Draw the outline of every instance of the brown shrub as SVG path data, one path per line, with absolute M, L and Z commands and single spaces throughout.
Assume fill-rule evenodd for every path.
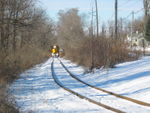
M 10 52 L 11 53 L 7 54 L 0 52 L 0 113 L 18 113 L 18 109 L 16 109 L 12 103 L 7 100 L 7 99 L 9 96 L 10 95 L 6 93 L 7 88 L 6 86 L 12 82 L 17 78 L 19 77 L 19 73 L 20 73 L 26 69 L 30 68 L 31 67 L 36 64 L 40 63 L 47 59 L 49 55 L 48 54 L 48 50 L 39 49 L 38 47 L 32 46 L 24 46 L 24 47 L 18 50 L 17 50 L 15 54 Z
M 93 52 L 93 67 L 94 67 L 98 68 L 102 66 L 107 67 L 114 67 L 115 64 L 136 59 L 139 57 L 140 53 L 139 51 L 130 51 L 128 48 L 128 44 L 122 40 L 116 40 L 108 38 L 95 38 L 92 40 L 91 38 L 87 38 L 87 39 L 82 40 L 82 45 L 78 46 L 80 47 L 72 48 L 66 48 L 66 57 L 74 62 L 76 62 L 80 65 L 86 66 L 87 67 L 91 67 L 92 65 L 92 50 Z M 128 53 L 131 53 L 135 55 L 131 55 Z

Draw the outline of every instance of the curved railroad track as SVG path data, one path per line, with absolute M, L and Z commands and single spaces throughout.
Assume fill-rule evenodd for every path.
M 64 86 L 61 82 L 62 81 L 59 81 L 55 73 L 53 63 L 54 65 L 54 59 L 51 64 L 51 68 L 52 76 L 57 85 L 64 89 L 65 90 L 73 94 L 74 95 L 75 95 L 80 98 L 83 99 L 84 99 L 92 103 L 104 108 L 111 111 L 118 113 L 125 113 L 125 112 L 115 108 L 109 106 L 96 101 L 87 97 L 80 94 L 79 93 L 72 90 Z
M 96 87 L 83 81 L 76 76 L 70 72 L 60 59 L 57 60 L 59 60 L 61 64 L 64 68 L 69 74 L 69 75 L 78 81 L 90 87 L 95 89 L 106 93 L 114 96 L 128 101 L 138 104 L 144 106 L 150 107 L 150 103 L 145 102 L 128 97 L 124 96 L 123 96 L 119 94 L 113 93 L 115 92 L 108 91 L 104 89 Z

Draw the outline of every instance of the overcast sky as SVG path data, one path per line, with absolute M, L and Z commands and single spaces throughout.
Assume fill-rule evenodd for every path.
M 57 20 L 57 14 L 59 10 L 63 10 L 71 8 L 78 8 L 80 12 L 80 13 L 84 13 L 89 14 L 91 12 L 92 6 L 93 4 L 94 6 L 94 0 L 40 0 L 40 6 L 44 8 L 49 16 L 55 20 Z M 126 17 L 133 11 L 137 12 L 138 10 L 139 12 L 135 14 L 135 18 L 137 18 L 142 15 L 143 15 L 143 11 L 139 11 L 142 7 L 143 9 L 143 0 L 118 0 L 119 8 L 118 7 L 119 11 L 119 17 Z M 105 22 L 108 20 L 110 20 L 114 19 L 114 4 L 115 0 L 97 0 L 98 2 L 99 17 L 100 21 Z M 132 18 L 131 17 L 130 15 L 128 19 Z

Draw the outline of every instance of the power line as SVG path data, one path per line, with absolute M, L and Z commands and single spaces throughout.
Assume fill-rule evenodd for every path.
M 129 14 L 126 18 L 125 16 L 126 19 L 130 17 L 132 14 L 132 12 L 130 13 Z
M 128 13 L 130 14 L 125 17 L 126 19 L 130 17 L 132 14 L 132 12 L 134 12 L 134 14 L 138 14 L 140 12 L 144 10 L 144 8 L 142 8 L 136 11 L 133 11 L 130 13 Z
M 136 14 L 144 10 L 144 8 L 141 8 L 141 9 L 135 12 L 135 14 Z
M 120 10 L 121 10 L 122 7 L 124 7 L 124 6 L 127 7 L 128 6 L 129 7 L 129 6 L 132 6 L 132 7 L 137 4 L 139 0 L 128 0 L 127 2 L 118 6 Z M 127 5 L 128 3 L 132 3 L 132 4 Z M 133 3 L 132 2 L 133 2 Z
M 120 5 L 119 4 L 119 8 L 125 5 L 131 1 L 132 0 L 127 0 L 127 1 L 123 3 Z

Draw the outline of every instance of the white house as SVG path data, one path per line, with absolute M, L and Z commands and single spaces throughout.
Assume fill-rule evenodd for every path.
M 139 33 L 137 32 L 132 35 L 133 36 L 129 35 L 127 37 L 127 39 L 130 44 L 130 46 L 134 47 L 138 46 L 139 47 L 144 47 L 142 46 L 146 47 L 149 46 L 149 42 L 145 40 L 143 33 Z

